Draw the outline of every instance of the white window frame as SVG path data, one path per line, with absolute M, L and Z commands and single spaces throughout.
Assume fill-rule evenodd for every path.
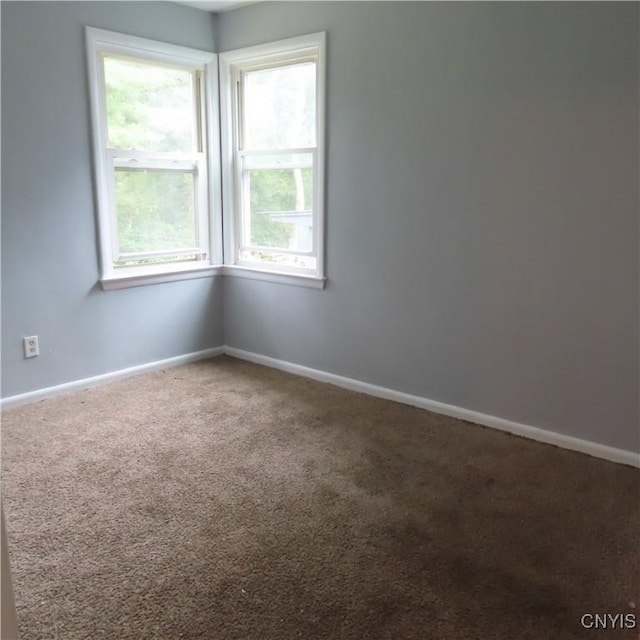
M 87 54 L 93 137 L 93 150 L 99 235 L 99 251 L 102 287 L 106 289 L 118 288 L 198 277 L 205 277 L 221 273 L 223 253 L 222 238 L 222 215 L 220 194 L 219 127 L 217 54 L 90 27 L 86 27 Z M 136 153 L 109 149 L 107 145 L 107 123 L 103 57 L 105 54 L 164 64 L 199 72 L 199 86 L 196 92 L 199 100 L 200 151 L 187 154 L 166 154 L 146 152 L 139 158 Z M 137 161 L 140 168 L 179 168 L 192 169 L 196 177 L 197 219 L 200 245 L 188 254 L 202 254 L 201 260 L 132 266 L 114 267 L 117 256 L 117 233 L 113 175 L 116 168 L 115 157 Z
M 224 274 L 319 288 L 323 288 L 325 283 L 325 210 L 324 205 L 325 167 L 325 109 L 326 33 L 321 32 L 270 43 L 252 46 L 219 54 L 220 78 L 221 139 L 224 236 Z M 239 128 L 238 79 L 243 71 L 274 67 L 290 64 L 307 59 L 313 59 L 316 63 L 316 147 L 294 151 L 312 154 L 314 160 L 313 205 L 313 255 L 316 259 L 316 269 L 312 270 L 263 262 L 248 262 L 240 260 L 241 191 L 242 187 L 239 159 L 243 152 L 240 147 Z

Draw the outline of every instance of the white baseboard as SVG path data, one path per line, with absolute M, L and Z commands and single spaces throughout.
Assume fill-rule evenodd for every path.
M 45 399 L 104 384 L 110 382 L 130 377 L 155 370 L 173 367 L 180 365 L 221 355 L 224 353 L 224 347 L 220 346 L 139 365 L 87 378 L 8 397 L 0 400 L 0 409 L 7 409 Z
M 575 451 L 610 461 L 640 468 L 640 454 L 615 448 L 470 410 L 368 383 L 228 346 L 220 346 L 149 363 L 5 398 L 0 401 L 0 409 L 6 409 L 96 386 L 155 370 L 172 367 L 225 354 L 234 357 L 373 396 L 413 406 L 433 412 L 511 433 L 515 435 Z
M 614 462 L 640 468 L 640 454 L 565 435 L 436 401 L 367 383 L 254 353 L 226 346 L 223 351 L 227 355 L 341 387 L 373 396 L 398 402 L 503 431 L 519 436 L 571 450 Z

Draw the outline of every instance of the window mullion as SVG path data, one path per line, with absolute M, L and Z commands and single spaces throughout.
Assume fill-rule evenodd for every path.
M 196 239 L 201 249 L 202 253 L 206 254 L 208 258 L 211 258 L 211 250 L 209 247 L 210 228 L 209 230 L 209 211 L 207 205 L 208 181 L 208 170 L 206 162 L 202 162 L 197 166 L 195 179 L 196 181 L 194 195 L 196 202 L 194 203 L 195 211 Z
M 243 73 L 239 72 L 235 79 L 236 110 L 238 114 L 237 123 L 237 147 L 240 152 L 244 149 L 245 141 L 245 125 L 244 118 L 245 110 L 243 84 Z
M 189 163 L 193 164 L 204 161 L 206 155 L 200 152 L 184 153 L 174 153 L 158 152 L 130 149 L 121 149 L 107 147 L 106 152 L 109 158 L 120 161 L 132 160 L 141 163 L 149 163 L 150 167 L 154 163 L 165 163 L 168 167 L 172 163 L 176 165 Z
M 241 228 L 239 236 L 239 246 L 241 249 L 251 241 L 251 213 L 250 190 L 250 179 L 248 169 L 247 171 L 240 161 L 241 166 L 239 171 L 240 175 L 240 222 Z
M 104 165 L 105 169 L 105 174 L 108 208 L 108 221 L 110 232 L 111 254 L 110 267 L 112 270 L 120 253 L 119 244 L 119 235 L 117 215 L 117 207 L 115 181 L 115 168 L 113 162 L 113 158 L 106 149 Z
M 317 148 L 312 153 L 312 165 L 313 169 L 312 178 L 312 233 L 312 248 L 314 254 L 318 257 L 321 249 L 319 241 L 320 213 L 320 208 L 318 205 L 318 195 L 320 191 L 318 183 L 317 156 Z
M 201 248 L 197 246 L 183 249 L 150 251 L 123 253 L 118 256 L 118 260 L 136 260 L 150 258 L 173 257 L 196 255 L 202 254 Z
M 267 253 L 277 255 L 281 254 L 285 255 L 300 256 L 310 257 L 314 255 L 314 251 L 308 251 L 308 252 L 285 249 L 269 247 L 256 246 L 249 244 L 243 246 L 240 248 L 244 251 Z
M 253 150 L 249 149 L 239 149 L 237 154 L 241 157 L 250 156 L 257 156 L 255 157 L 266 156 L 293 155 L 311 154 L 317 150 L 317 146 L 313 146 L 309 147 L 289 148 L 258 149 Z

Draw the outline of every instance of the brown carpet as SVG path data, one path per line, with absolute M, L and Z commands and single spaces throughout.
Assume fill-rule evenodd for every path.
M 640 613 L 640 474 L 636 470 L 228 358 L 221 358 L 147 375 L 9 411 L 3 417 L 4 501 L 23 640 L 193 638 L 253 640 L 323 639 L 548 640 L 597 637 L 637 638 L 638 630 L 586 631 L 579 624 L 583 613 Z

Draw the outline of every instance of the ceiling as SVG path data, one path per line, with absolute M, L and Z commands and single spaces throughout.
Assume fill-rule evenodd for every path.
M 176 2 L 194 7 L 211 12 L 217 12 L 229 10 L 240 6 L 254 3 L 261 0 L 173 0 Z

